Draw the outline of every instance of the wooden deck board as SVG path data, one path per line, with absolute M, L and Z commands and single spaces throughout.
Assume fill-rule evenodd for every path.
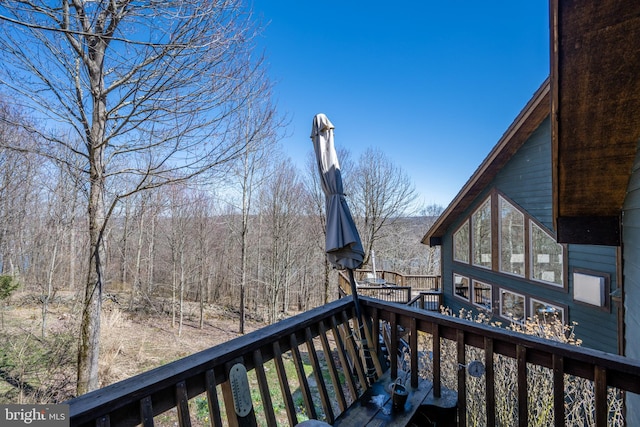
M 390 373 L 388 370 L 381 378 L 344 412 L 338 417 L 333 425 L 334 427 L 345 426 L 401 426 L 407 425 L 427 396 L 429 396 L 432 389 L 432 382 L 425 380 L 421 380 L 418 384 L 418 388 L 409 388 L 410 392 L 403 412 L 399 412 L 392 410 L 392 403 L 389 390 L 392 383 Z

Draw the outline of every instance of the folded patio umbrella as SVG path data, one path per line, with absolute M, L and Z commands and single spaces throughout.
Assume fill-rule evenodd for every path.
M 367 370 L 367 378 L 372 384 L 374 371 L 372 358 L 364 334 L 364 328 L 353 270 L 358 268 L 363 264 L 364 252 L 360 237 L 346 200 L 344 192 L 340 167 L 334 144 L 334 127 L 325 114 L 317 114 L 313 120 L 311 138 L 313 143 L 320 176 L 320 180 L 326 199 L 326 252 L 328 261 L 339 269 L 347 269 L 349 278 L 363 353 Z
M 334 127 L 325 114 L 318 114 L 314 117 L 311 137 L 313 141 L 320 177 L 320 182 L 326 197 L 326 215 L 327 219 L 326 232 L 326 251 L 329 262 L 339 269 L 346 269 L 351 270 L 359 268 L 362 264 L 364 257 L 364 252 L 359 234 L 347 203 L 344 192 L 340 168 L 334 144 Z

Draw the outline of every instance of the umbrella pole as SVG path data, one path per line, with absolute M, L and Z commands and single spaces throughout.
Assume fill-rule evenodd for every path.
M 353 269 L 348 269 L 350 285 L 351 287 L 352 296 L 355 308 L 356 315 L 359 323 L 361 323 L 361 311 L 359 301 L 357 294 L 357 288 L 355 279 Z
M 357 288 L 355 279 L 353 269 L 348 269 L 351 288 L 355 311 L 356 312 L 359 335 L 366 367 L 366 373 L 369 384 L 373 384 L 375 381 L 375 369 L 370 350 L 367 343 L 366 336 L 364 332 L 365 325 L 361 313 L 361 309 L 357 293 Z

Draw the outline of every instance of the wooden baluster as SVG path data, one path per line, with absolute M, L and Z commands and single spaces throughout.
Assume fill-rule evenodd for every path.
M 178 414 L 178 421 L 180 427 L 191 427 L 191 422 L 189 413 L 188 402 L 188 398 L 187 389 L 185 381 L 180 381 L 182 382 L 177 383 L 175 387 L 176 406 Z
M 391 313 L 390 318 L 390 346 L 389 353 L 390 351 L 391 370 L 390 374 L 393 381 L 395 381 L 398 376 L 398 340 L 397 319 L 395 313 Z
M 374 341 L 377 346 L 378 340 L 378 334 L 375 335 L 375 341 L 371 330 L 379 331 L 379 329 L 375 327 L 376 323 L 373 323 L 371 329 L 369 327 L 369 323 L 363 318 L 363 326 L 365 337 L 367 344 L 367 348 L 364 355 L 366 361 L 365 365 L 368 371 L 373 368 L 376 372 L 367 372 L 367 375 L 373 383 L 376 379 L 374 376 L 378 378 L 384 374 L 375 350 Z
M 349 365 L 346 348 L 343 338 L 343 336 L 337 324 L 336 316 L 331 316 L 331 326 L 332 334 L 336 343 L 339 358 L 344 374 L 349 391 L 351 396 L 351 400 L 350 404 L 358 398 L 356 386 Z
M 270 391 L 264 368 L 264 364 L 261 351 L 258 349 L 253 352 L 254 369 L 257 379 L 260 392 L 266 420 L 269 427 L 276 427 L 277 423 L 271 398 Z
M 432 323 L 432 347 L 433 369 L 433 393 L 435 398 L 441 398 L 441 351 L 440 334 L 439 325 L 436 323 Z
M 291 351 L 294 363 L 298 376 L 300 387 L 309 418 L 317 419 L 317 414 L 312 397 L 304 368 L 302 359 L 299 351 L 298 344 L 295 334 L 291 334 L 290 339 Z
M 380 329 L 380 325 L 379 310 L 374 308 L 372 316 L 372 328 L 371 326 L 372 336 L 371 349 L 375 358 L 376 357 L 377 360 L 380 353 L 380 343 L 379 339 Z M 378 377 L 382 375 L 382 371 L 378 373 Z M 382 367 L 379 368 L 382 370 Z
M 458 368 L 457 372 L 458 376 L 458 426 L 466 426 L 466 398 L 467 400 L 466 391 L 466 369 L 465 339 L 465 335 L 464 330 L 458 328 L 456 337 L 457 349 L 457 356 Z
M 282 359 L 282 354 L 279 343 L 277 341 L 273 343 L 274 361 L 279 379 L 279 382 L 288 417 L 289 425 L 293 426 L 298 423 L 295 407 L 291 393 L 285 368 Z
M 357 328 L 357 322 L 354 317 L 354 328 L 351 327 L 346 312 L 342 311 L 342 316 L 343 322 L 341 325 L 343 332 L 343 339 L 346 344 L 349 355 L 350 354 L 353 365 L 355 369 L 362 389 L 365 390 L 368 388 L 368 383 L 364 371 L 358 347 L 356 344 L 356 336 L 359 340 L 359 335 L 354 332 Z
M 225 372 L 227 380 L 221 385 L 224 398 L 228 422 L 231 427 L 257 427 L 257 422 L 253 405 L 252 398 L 248 382 L 247 373 L 242 356 L 225 363 Z
M 554 353 L 552 357 L 553 371 L 553 380 L 554 388 L 553 386 L 554 398 L 554 425 L 557 427 L 565 427 L 565 395 L 564 372 L 564 358 Z
M 485 381 L 486 403 L 486 425 L 491 426 L 496 425 L 495 416 L 496 403 L 495 396 L 495 377 L 494 362 L 493 339 L 485 337 L 484 339 L 485 361 L 484 359 L 485 367 Z
M 596 427 L 607 427 L 608 411 L 608 405 L 607 398 L 608 400 L 607 385 L 607 373 L 605 368 L 599 366 L 595 366 L 594 371 L 594 384 L 596 419 Z
M 154 419 L 153 414 L 152 401 L 150 396 L 146 396 L 146 397 L 140 400 L 140 407 L 141 423 L 143 427 L 154 427 Z
M 216 385 L 215 373 L 213 369 L 210 369 L 205 372 L 205 384 L 208 404 L 209 414 L 210 419 L 212 422 L 214 427 L 223 427 L 221 418 L 219 402 L 217 394 Z
M 410 354 L 411 362 L 411 387 L 416 388 L 418 387 L 418 338 L 417 321 L 415 317 L 411 317 L 410 322 L 410 342 L 411 356 Z
M 334 390 L 334 393 L 341 411 L 344 412 L 347 408 L 346 402 L 343 389 L 339 379 L 339 374 L 334 360 L 332 351 L 327 338 L 327 330 L 323 320 L 321 320 L 318 325 L 319 331 L 319 335 L 325 356 L 325 358 Z
M 311 364 L 313 368 L 314 375 L 320 396 L 322 406 L 326 416 L 326 421 L 330 424 L 334 422 L 335 418 L 321 368 L 311 332 L 310 328 L 308 326 L 305 330 L 305 335 L 306 343 Z
M 526 354 L 526 348 L 521 345 L 517 345 L 516 349 L 517 363 L 518 394 L 518 423 L 520 427 L 528 427 L 528 390 L 527 377 Z

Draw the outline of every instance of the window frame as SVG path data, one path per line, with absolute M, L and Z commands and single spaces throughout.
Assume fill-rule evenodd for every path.
M 533 319 L 536 317 L 535 311 L 533 307 L 534 303 L 539 303 L 548 307 L 554 308 L 557 312 L 561 313 L 560 317 L 563 325 L 567 325 L 567 319 L 565 314 L 567 310 L 565 307 L 545 301 L 535 297 L 529 297 L 529 317 Z
M 526 295 L 516 292 L 506 288 L 501 287 L 498 291 L 499 296 L 498 301 L 498 316 L 511 322 L 520 324 L 524 324 L 527 318 L 527 299 Z M 522 298 L 522 318 L 519 320 L 513 317 L 506 316 L 503 312 L 503 294 L 508 293 L 516 296 Z
M 529 251 L 529 274 L 527 278 L 533 282 L 546 285 L 556 289 L 564 289 L 565 291 L 568 289 L 567 278 L 567 273 L 568 269 L 567 262 L 567 249 L 566 245 L 558 243 L 554 235 L 541 224 L 532 218 L 529 218 L 529 223 L 528 227 L 529 231 L 529 243 L 528 247 Z M 558 283 L 536 278 L 534 276 L 535 272 L 534 265 L 534 259 L 535 255 L 534 248 L 533 228 L 534 226 L 538 228 L 552 240 L 561 248 L 562 265 L 561 274 L 561 282 L 559 285 Z
M 493 303 L 493 295 L 494 285 L 485 282 L 480 280 L 472 279 L 471 282 L 471 290 L 472 288 L 471 297 L 471 303 L 475 306 L 482 308 L 482 309 L 493 313 L 494 304 Z M 488 308 L 483 304 L 476 302 L 476 284 L 480 284 L 488 287 L 489 293 L 489 306 Z M 486 291 L 486 288 L 482 289 Z
M 471 246 L 470 223 L 470 218 L 466 218 L 464 222 L 454 231 L 452 238 L 452 251 L 453 251 L 452 255 L 453 261 L 465 264 L 471 264 Z M 456 258 L 457 253 L 456 252 L 456 235 L 461 232 L 464 227 L 466 227 L 467 237 L 466 253 L 467 261 Z
M 527 274 L 527 256 L 528 252 L 527 235 L 527 215 L 513 203 L 501 194 L 497 194 L 497 212 L 496 214 L 498 218 L 497 225 L 498 260 L 498 268 L 501 273 L 512 275 L 516 277 L 526 278 Z M 522 254 L 517 254 L 511 253 L 510 256 L 518 255 L 522 256 L 522 274 L 506 270 L 503 265 L 503 228 L 502 203 L 506 204 L 518 214 L 519 214 L 522 220 L 521 228 L 522 226 Z
M 471 214 L 469 219 L 470 221 L 470 244 L 471 250 L 470 263 L 475 267 L 482 268 L 486 270 L 493 270 L 494 248 L 493 249 L 494 239 L 493 233 L 494 229 L 493 219 L 494 215 L 493 202 L 493 194 L 491 194 L 485 198 Z M 488 232 L 489 240 L 488 244 L 489 254 L 489 260 L 488 265 L 485 265 L 482 260 L 482 256 L 487 254 L 481 252 L 485 246 L 478 248 L 480 251 L 480 260 L 476 262 L 476 250 L 475 227 L 477 222 L 476 216 L 481 210 L 485 208 L 485 204 L 489 211 L 488 219 L 489 233 Z M 486 218 L 481 218 L 479 219 L 483 220 Z
M 471 292 L 472 290 L 471 279 L 467 276 L 454 272 L 453 273 L 453 279 L 452 283 L 453 287 L 452 291 L 454 296 L 455 297 L 468 303 L 471 301 Z M 468 294 L 466 298 L 456 292 L 456 276 L 460 276 L 463 280 L 466 279 L 467 281 L 468 286 L 467 291 Z
M 481 200 L 471 212 L 467 214 L 463 221 L 451 236 L 451 251 L 449 256 L 453 263 L 460 263 L 497 274 L 513 277 L 537 286 L 544 286 L 550 289 L 567 293 L 569 289 L 568 246 L 557 242 L 556 237 L 551 231 L 525 210 L 499 190 L 493 187 Z M 506 271 L 501 268 L 501 246 L 500 199 L 514 208 L 524 219 L 524 276 Z M 533 258 L 533 241 L 532 236 L 533 224 L 552 239 L 554 243 L 560 246 L 562 253 L 562 259 L 561 284 L 534 278 Z M 491 265 L 475 264 L 475 250 L 476 240 L 474 236 L 474 215 L 487 205 L 490 210 L 490 220 L 491 232 L 489 233 L 491 256 Z M 454 259 L 454 235 L 462 228 L 468 225 L 469 231 L 469 263 Z M 469 276 L 465 270 L 464 275 Z

